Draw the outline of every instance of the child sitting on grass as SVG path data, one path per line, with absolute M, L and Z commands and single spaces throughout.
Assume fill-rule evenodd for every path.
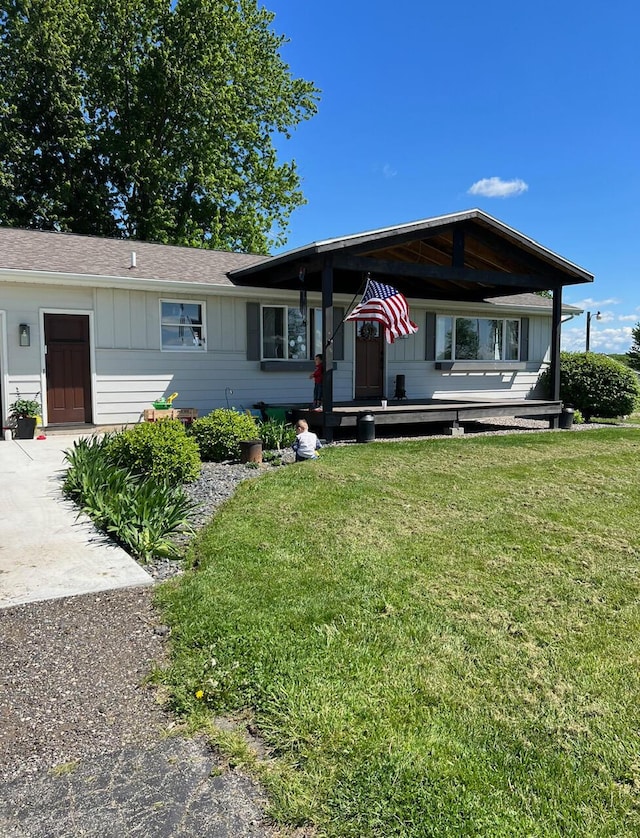
M 315 433 L 309 431 L 307 421 L 303 419 L 299 419 L 295 426 L 296 434 L 296 439 L 292 446 L 296 456 L 295 458 L 296 462 L 318 458 L 316 451 L 322 447 L 320 441 Z

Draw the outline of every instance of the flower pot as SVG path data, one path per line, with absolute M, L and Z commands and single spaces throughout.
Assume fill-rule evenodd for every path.
M 240 462 L 244 464 L 249 463 L 262 463 L 262 453 L 263 455 L 262 441 L 258 439 L 254 440 L 240 441 Z
M 37 420 L 35 417 L 25 417 L 16 419 L 15 439 L 34 439 Z

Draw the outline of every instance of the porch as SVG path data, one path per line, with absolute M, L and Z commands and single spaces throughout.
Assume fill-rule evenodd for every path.
M 563 311 L 562 288 L 593 281 L 593 275 L 477 209 L 312 244 L 229 273 L 234 285 L 300 293 L 301 308 L 305 306 L 307 292 L 322 296 L 322 339 L 324 374 L 322 412 L 311 412 L 303 405 L 298 413 L 330 439 L 335 429 L 357 427 L 359 414 L 370 411 L 378 425 L 445 423 L 453 430 L 466 420 L 504 416 L 544 418 L 557 428 L 562 410 L 560 399 L 560 336 Z M 457 389 L 455 398 L 389 401 L 384 411 L 381 403 L 391 371 L 385 369 L 383 349 L 375 356 L 359 356 L 360 344 L 366 347 L 374 341 L 355 333 L 353 395 L 363 398 L 356 402 L 339 401 L 336 383 L 338 371 L 333 362 L 345 360 L 345 314 L 362 294 L 368 277 L 391 287 L 411 301 L 421 301 L 424 308 L 417 338 L 412 332 L 413 353 L 409 359 L 433 379 L 425 393 L 448 391 L 439 379 L 465 365 L 491 362 L 493 371 L 511 374 L 548 364 L 550 401 L 501 399 L 499 393 L 475 394 L 474 400 L 466 400 L 464 392 Z M 513 346 L 505 353 L 505 343 L 480 351 L 480 342 L 470 346 L 442 321 L 459 313 L 482 319 L 474 308 L 485 310 L 492 304 L 496 307 L 484 319 L 500 318 L 500 306 L 535 315 L 544 312 L 549 321 L 544 347 L 539 341 L 532 356 L 528 317 L 520 317 L 512 332 Z M 260 340 L 260 312 L 257 306 L 249 321 L 248 332 L 252 337 L 250 359 L 261 362 L 260 370 L 268 371 L 273 361 L 262 358 Z M 280 370 L 292 360 L 284 358 L 276 361 Z M 518 392 L 527 393 L 534 383 L 529 381 Z M 440 345 L 438 341 L 438 317 L 441 322 Z M 340 394 L 348 393 L 343 379 Z
M 444 425 L 451 434 L 462 433 L 461 424 L 467 421 L 490 419 L 499 417 L 532 418 L 548 420 L 551 426 L 556 426 L 563 409 L 562 402 L 555 400 L 524 400 L 482 401 L 430 399 L 430 400 L 390 400 L 384 408 L 380 401 L 363 401 L 342 402 L 334 404 L 331 410 L 315 411 L 301 406 L 291 406 L 287 412 L 292 422 L 304 417 L 312 430 L 330 441 L 338 430 L 355 431 L 359 418 L 366 414 L 372 414 L 376 426 L 415 425 Z

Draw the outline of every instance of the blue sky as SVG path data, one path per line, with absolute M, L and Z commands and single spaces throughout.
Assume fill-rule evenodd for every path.
M 290 39 L 281 52 L 295 76 L 314 81 L 322 91 L 318 115 L 300 126 L 280 148 L 281 159 L 296 159 L 307 204 L 292 215 L 286 249 L 333 237 L 478 207 L 595 275 L 595 283 L 565 289 L 563 300 L 603 316 L 591 321 L 591 350 L 624 353 L 632 346 L 631 328 L 640 321 L 640 294 L 636 279 L 640 263 L 640 45 L 640 5 L 637 1 L 547 0 L 524 4 L 512 1 L 435 3 L 424 0 L 347 0 L 316 3 L 288 0 L 264 0 L 264 5 L 276 14 L 273 28 Z M 584 350 L 585 314 L 563 326 L 563 349 Z

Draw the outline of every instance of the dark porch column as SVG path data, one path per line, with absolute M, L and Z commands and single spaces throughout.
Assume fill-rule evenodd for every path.
M 324 262 L 322 272 L 323 343 L 324 365 L 323 390 L 323 414 L 324 436 L 329 442 L 332 438 L 332 428 L 327 425 L 326 416 L 333 411 L 333 341 L 334 328 L 333 305 L 333 263 L 331 258 L 327 257 Z
M 551 384 L 551 398 L 557 402 L 560 398 L 560 361 L 561 327 L 562 287 L 553 289 L 552 306 L 551 352 L 550 376 Z M 559 424 L 559 417 L 555 416 L 550 421 L 550 427 L 554 428 L 558 428 Z

